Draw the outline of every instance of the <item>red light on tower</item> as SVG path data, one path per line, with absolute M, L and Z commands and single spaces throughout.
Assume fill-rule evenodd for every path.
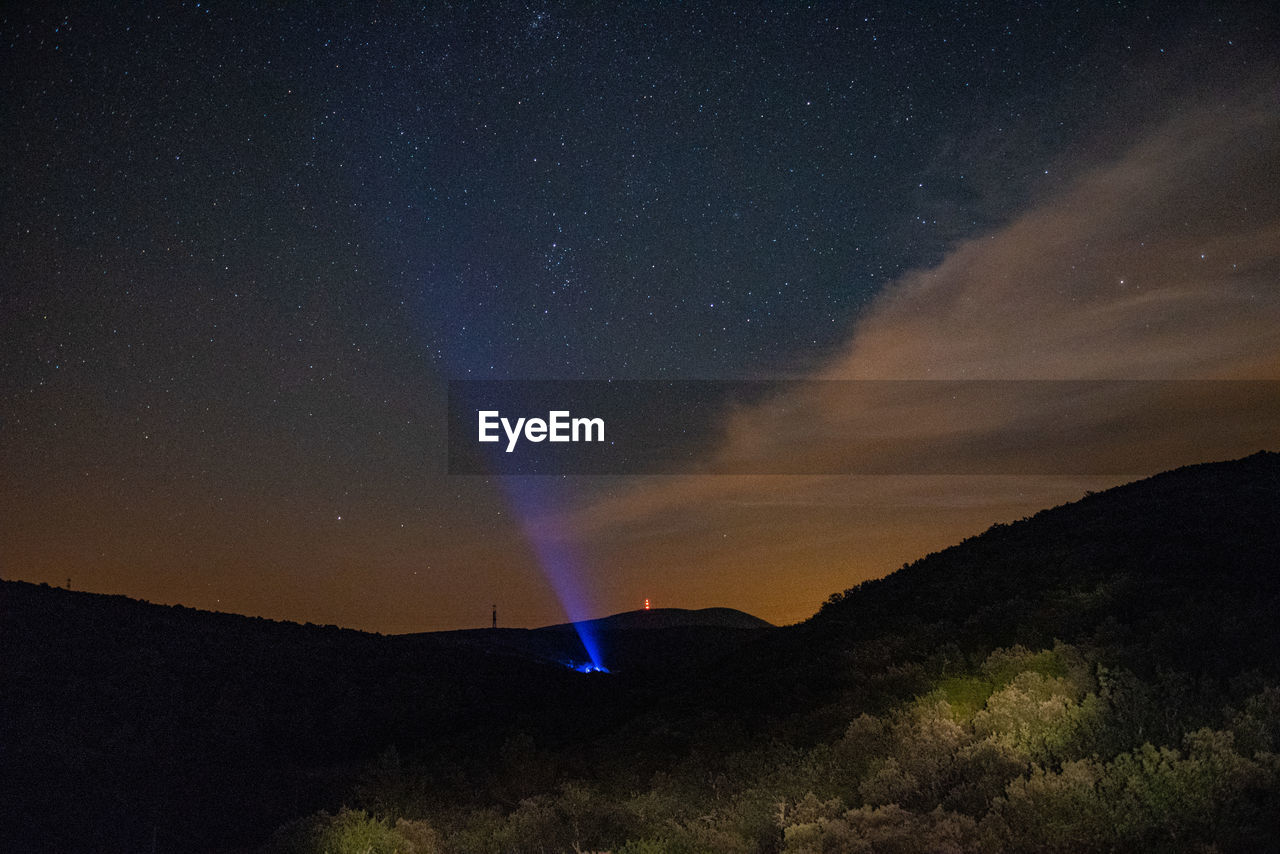
M 650 608 L 650 601 L 647 597 L 644 601 L 644 610 L 649 610 Z

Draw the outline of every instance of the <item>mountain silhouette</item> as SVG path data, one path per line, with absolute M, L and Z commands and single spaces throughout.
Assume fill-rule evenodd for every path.
M 7 806 L 0 830 L 3 850 L 149 850 L 152 840 L 168 850 L 236 849 L 256 844 L 286 820 L 346 799 L 361 774 L 389 750 L 415 765 L 419 777 L 459 805 L 493 786 L 504 768 L 521 767 L 524 782 L 544 779 L 531 769 L 645 781 L 691 756 L 721 757 L 766 743 L 805 745 L 837 739 L 860 710 L 887 709 L 934 686 L 948 674 L 970 672 L 995 649 L 1073 644 L 1100 662 L 1156 680 L 1175 670 L 1209 699 L 1245 681 L 1280 677 L 1280 453 L 1258 453 L 1245 459 L 1180 468 L 991 529 L 832 597 L 810 620 L 779 628 L 732 609 L 658 609 L 536 629 L 486 629 L 391 636 L 198 611 L 11 581 L 0 582 L 0 645 L 5 687 L 0 697 L 0 797 Z M 583 656 L 579 628 L 595 633 L 610 662 L 611 676 L 584 676 L 564 666 Z

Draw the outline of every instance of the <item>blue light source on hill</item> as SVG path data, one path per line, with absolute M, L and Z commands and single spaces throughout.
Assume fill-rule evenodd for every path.
M 591 662 L 572 663 L 571 661 L 567 666 L 576 671 L 582 673 L 610 673 L 611 671 L 604 667 Z

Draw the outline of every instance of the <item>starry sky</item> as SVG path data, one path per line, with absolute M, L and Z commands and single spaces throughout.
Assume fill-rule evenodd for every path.
M 495 602 L 506 625 L 536 625 L 654 605 L 738 607 L 779 623 L 805 618 L 828 595 L 983 528 L 1130 478 L 1110 476 L 506 478 L 446 474 L 444 390 L 451 379 L 756 379 L 761 378 L 1280 379 L 1280 78 L 1274 58 L 1280 23 L 1270 3 L 880 4 L 457 3 L 253 4 L 211 1 L 101 7 L 48 3 L 0 12 L 3 160 L 0 166 L 0 576 L 240 613 L 393 632 L 484 626 Z M 755 454 L 794 454 L 783 427 L 746 414 L 726 432 L 726 447 L 750 437 Z M 1160 463 L 1174 465 L 1257 449 L 1253 437 L 1215 448 L 1172 431 Z M 904 413 L 872 413 L 892 430 Z

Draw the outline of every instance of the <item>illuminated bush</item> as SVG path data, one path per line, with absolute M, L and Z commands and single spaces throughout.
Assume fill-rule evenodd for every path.
M 1066 679 L 1046 677 L 1034 671 L 1027 671 L 1018 675 L 1005 687 L 992 694 L 985 707 L 974 716 L 973 723 L 975 734 L 1003 745 L 1015 754 L 1037 762 L 1059 761 L 1069 756 L 1079 755 L 1102 713 L 1102 706 L 1096 696 L 1088 695 L 1077 702 L 1078 692 Z
M 1014 851 L 1197 850 L 1216 842 L 1248 847 L 1241 837 L 1260 822 L 1258 794 L 1275 791 L 1277 766 L 1267 757 L 1248 759 L 1235 753 L 1230 732 L 1201 730 L 1186 736 L 1186 752 L 1147 744 L 1106 764 L 1092 758 L 1064 763 L 1058 772 L 1037 766 L 1030 775 L 1010 783 L 1005 797 L 998 799 L 982 828 L 990 845 Z
M 616 854 L 691 854 L 691 849 L 684 845 L 659 839 L 647 838 L 629 841 L 617 850 Z
M 1280 686 L 1266 686 L 1263 690 L 1249 698 L 1243 709 L 1233 715 L 1232 730 L 1238 750 L 1242 755 L 1251 756 L 1259 752 L 1272 753 L 1280 752 Z
M 990 680 L 997 689 L 1006 685 L 1019 675 L 1028 672 L 1037 673 L 1045 677 L 1065 680 L 1081 693 L 1092 688 L 1092 681 L 1089 675 L 1089 667 L 1076 649 L 1070 645 L 1056 642 L 1053 649 L 1032 651 L 1020 645 L 993 650 L 981 666 L 982 675 Z
M 977 824 L 972 818 L 938 809 L 922 814 L 906 810 L 896 804 L 876 808 L 866 807 L 848 811 L 842 816 L 789 827 L 785 834 L 784 854 L 822 854 L 826 852 L 840 852 L 844 854 L 917 854 L 924 851 L 933 854 L 963 854 L 980 851 Z
M 396 828 L 391 827 L 387 821 L 374 818 L 362 811 L 343 809 L 336 816 L 321 812 L 288 825 L 278 831 L 266 850 L 271 854 L 432 854 L 436 853 L 434 833 L 424 823 L 404 823 L 407 834 Z M 409 837 L 414 837 L 420 842 L 433 847 L 420 847 Z
M 865 772 L 872 758 L 885 756 L 889 753 L 891 744 L 885 723 L 878 717 L 864 713 L 849 723 L 842 738 L 835 744 L 835 753 L 836 761 L 859 776 Z
M 950 706 L 946 702 L 931 696 L 910 704 L 894 714 L 889 730 L 893 745 L 893 755 L 903 774 L 903 782 L 909 779 L 915 781 L 923 798 L 930 804 L 937 804 L 948 787 L 957 752 L 970 737 L 963 726 L 954 720 Z
M 859 787 L 859 794 L 863 802 L 872 806 L 881 806 L 911 800 L 920 793 L 920 783 L 912 774 L 901 767 L 895 758 L 890 757 L 878 763 Z
M 1029 771 L 1029 765 L 1025 758 L 1003 744 L 991 739 L 967 745 L 957 753 L 952 787 L 943 800 L 942 807 L 973 815 L 984 815 L 995 798 L 1003 795 L 1008 784 Z

